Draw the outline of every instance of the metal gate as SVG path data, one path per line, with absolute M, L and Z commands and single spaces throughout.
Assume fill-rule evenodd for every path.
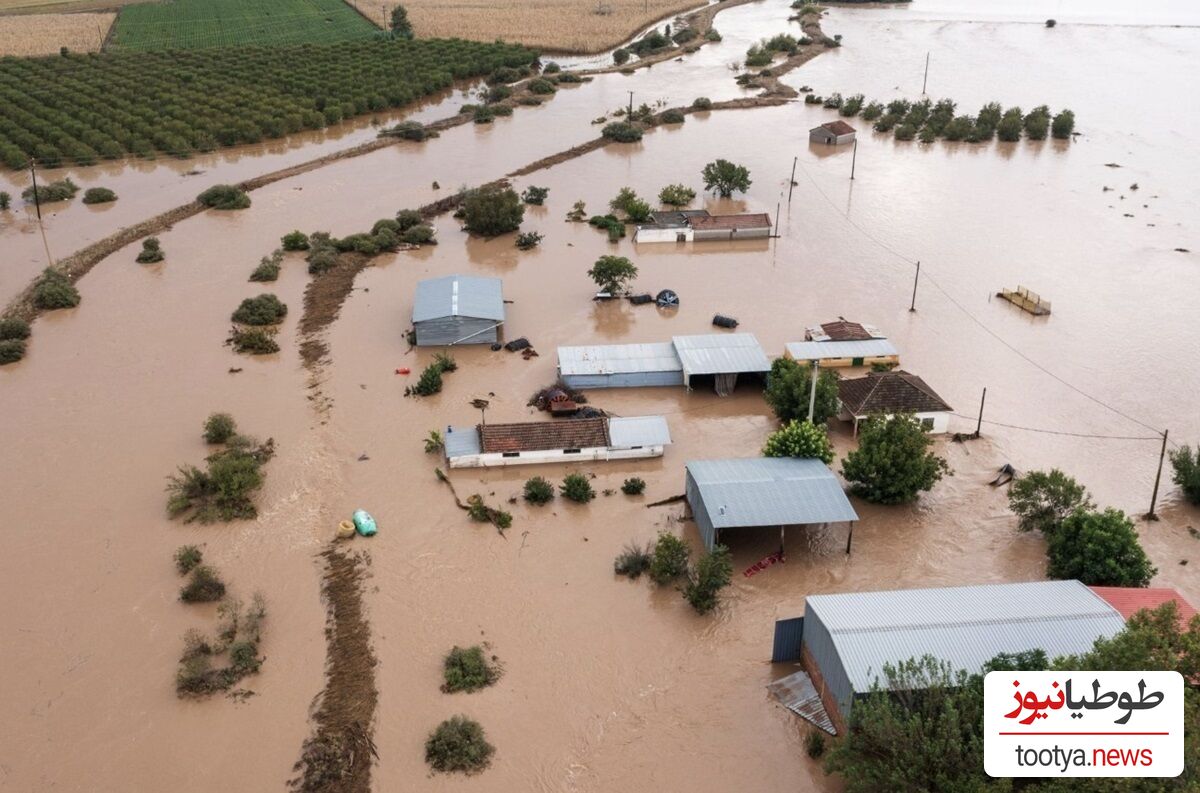
M 782 620 L 777 620 L 775 624 L 773 652 L 771 662 L 784 662 L 798 660 L 801 656 L 801 647 L 803 632 L 803 617 Z

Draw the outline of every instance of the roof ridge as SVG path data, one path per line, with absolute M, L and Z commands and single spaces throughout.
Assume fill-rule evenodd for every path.
M 1107 611 L 1100 610 L 1037 616 L 1020 615 L 983 619 L 964 619 L 947 622 L 933 623 L 929 622 L 836 629 L 829 629 L 830 635 L 849 635 L 873 633 L 883 633 L 944 628 L 949 629 L 971 626 L 1001 625 L 1019 623 L 1042 623 L 1110 616 L 1120 613 L 1106 601 Z

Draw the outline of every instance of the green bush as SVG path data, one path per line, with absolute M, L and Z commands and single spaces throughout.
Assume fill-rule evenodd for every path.
M 1108 509 L 1103 512 L 1078 511 L 1067 517 L 1050 537 L 1048 545 L 1048 576 L 1057 579 L 1076 579 L 1089 586 L 1146 587 L 1157 571 L 1142 548 L 1132 522 L 1120 510 Z
M 1044 140 L 1047 136 L 1051 122 L 1051 117 L 1047 106 L 1042 105 L 1035 108 L 1026 115 L 1023 123 L 1026 137 L 1031 140 Z
M 426 224 L 419 224 L 404 231 L 402 238 L 404 243 L 412 245 L 435 244 L 435 230 L 430 226 Z
M 842 463 L 842 472 L 856 494 L 873 503 L 892 504 L 908 502 L 917 498 L 920 492 L 929 490 L 950 470 L 946 460 L 929 450 L 934 440 L 912 413 L 899 413 L 889 417 L 875 416 L 869 417 L 859 432 L 859 447 L 848 454 Z
M 663 530 L 658 536 L 654 546 L 653 555 L 649 569 L 649 575 L 657 584 L 662 585 L 668 584 L 687 572 L 690 550 L 686 543 L 681 539 Z
M 30 336 L 31 332 L 29 323 L 24 320 L 17 318 L 0 319 L 0 341 L 11 340 L 21 340 L 26 339 Z
M 112 202 L 117 200 L 117 195 L 111 189 L 100 187 L 86 189 L 82 201 L 85 204 L 95 204 Z
M 615 64 L 619 65 L 623 65 L 629 61 L 631 56 L 629 50 L 622 48 L 618 48 L 613 51 L 612 56 Z
M 310 247 L 306 257 L 308 265 L 308 272 L 313 275 L 318 275 L 332 269 L 337 263 L 337 249 L 331 236 L 325 232 L 314 232 L 309 238 Z
M 382 231 L 389 231 L 396 234 L 401 233 L 404 229 L 401 228 L 399 221 L 393 218 L 383 218 L 376 221 L 373 225 L 370 234 L 377 235 Z
M 554 497 L 555 493 L 553 485 L 547 480 L 540 476 L 536 476 L 527 480 L 524 485 L 523 496 L 526 501 L 538 505 L 542 505 L 551 501 Z
M 561 72 L 561 67 L 557 62 L 550 61 L 545 64 L 542 70 L 544 74 L 553 74 Z
M 759 44 L 753 44 L 747 51 L 745 62 L 745 66 L 749 68 L 758 68 L 770 65 L 774 57 L 774 53 L 765 49 Z
M 587 503 L 594 499 L 596 494 L 587 477 L 578 473 L 573 473 L 566 476 L 560 486 L 561 493 L 565 498 L 578 503 Z
M 539 206 L 543 205 L 549 193 L 549 189 L 544 187 L 530 186 L 521 193 L 521 200 L 526 204 Z
M 543 235 L 538 232 L 525 232 L 517 235 L 515 241 L 516 247 L 521 250 L 530 250 L 538 246 L 543 239 Z
M 1023 126 L 1023 119 L 1020 108 L 1011 108 L 1004 113 L 996 127 L 996 135 L 1001 141 L 1010 142 L 1014 142 L 1019 140 Z
M 1072 111 L 1065 109 L 1053 117 L 1051 133 L 1055 139 L 1070 139 L 1074 129 L 1075 118 Z
M 277 353 L 281 350 L 271 331 L 260 327 L 253 327 L 247 328 L 234 326 L 231 330 L 230 334 L 226 341 L 237 353 L 252 354 L 256 355 Z
M 281 239 L 282 248 L 286 251 L 301 251 L 308 250 L 310 246 L 308 235 L 298 230 L 295 230 L 284 235 Z
M 502 101 L 512 96 L 512 88 L 506 85 L 501 84 L 492 86 L 486 91 L 485 98 L 488 103 L 493 103 Z
M 677 44 L 682 44 L 692 40 L 698 37 L 698 33 L 694 30 L 687 27 L 676 30 L 671 36 L 671 40 Z
M 168 515 L 176 517 L 192 512 L 187 521 L 198 520 L 204 523 L 254 518 L 258 513 L 250 497 L 264 482 L 261 467 L 274 453 L 274 445 L 270 440 L 260 445 L 251 439 L 240 436 L 229 438 L 227 447 L 208 456 L 206 470 L 201 470 L 195 466 L 182 466 L 168 480 Z
M 212 602 L 220 599 L 225 596 L 226 589 L 225 585 L 215 570 L 211 566 L 201 564 L 193 568 L 188 581 L 180 592 L 180 599 L 185 602 Z
M 488 662 L 481 647 L 477 645 L 466 649 L 454 646 L 444 659 L 444 683 L 440 689 L 447 694 L 461 691 L 472 692 L 493 684 L 499 677 L 499 670 Z
M 613 122 L 606 125 L 602 131 L 602 136 L 607 139 L 612 140 L 617 142 L 628 143 L 640 141 L 643 136 L 642 130 L 633 124 L 626 122 Z
M 873 101 L 866 105 L 862 110 L 860 114 L 863 119 L 872 122 L 880 118 L 883 114 L 884 107 L 881 103 Z
M 530 81 L 528 85 L 528 89 L 531 93 L 539 95 L 545 95 L 554 93 L 556 89 L 553 83 L 543 78 L 537 78 Z
M 619 575 L 623 575 L 636 580 L 650 569 L 653 557 L 651 546 L 642 547 L 635 543 L 628 543 L 614 561 L 614 572 Z
M 283 251 L 277 248 L 271 255 L 262 257 L 259 264 L 252 273 L 249 279 L 252 282 L 272 282 L 277 280 L 280 272 L 283 259 Z
M 480 106 L 473 109 L 473 120 L 475 124 L 485 124 L 490 123 L 494 120 L 495 114 L 491 108 L 487 106 Z
M 865 96 L 861 94 L 856 94 L 844 100 L 839 109 L 839 114 L 844 117 L 852 117 L 858 115 L 863 108 Z
M 524 218 L 524 207 L 517 193 L 513 189 L 494 186 L 488 186 L 468 191 L 462 202 L 463 217 L 468 231 L 487 237 L 491 237 L 517 230 Z
M 21 195 L 25 201 L 33 203 L 50 203 L 68 200 L 74 196 L 80 188 L 68 178 L 37 186 L 36 190 L 31 186 L 25 189 Z
M 824 732 L 814 729 L 810 729 L 805 735 L 805 749 L 808 756 L 813 759 L 818 759 L 823 755 L 826 749 L 826 740 Z
M 638 275 L 638 269 L 628 258 L 616 256 L 606 255 L 597 259 L 592 268 L 587 273 L 593 280 L 601 291 L 606 292 L 611 295 L 618 295 L 625 291 L 628 285 Z
M 7 211 L 11 205 L 11 194 L 0 190 L 0 211 Z
M 895 140 L 906 141 L 911 141 L 916 137 L 917 129 L 913 124 L 903 123 L 895 128 L 894 133 Z
M 621 489 L 624 494 L 632 496 L 644 493 L 646 486 L 646 482 L 642 479 L 638 477 L 632 477 L 626 479 L 623 483 Z
M 437 133 L 427 129 L 422 123 L 415 121 L 402 121 L 394 126 L 381 132 L 380 134 L 387 137 L 394 137 L 411 141 L 420 142 L 432 137 L 436 137 Z
M 705 33 L 704 37 L 706 41 L 713 42 L 718 42 L 722 41 L 722 37 L 720 33 L 715 29 L 710 29 Z
M 684 123 L 685 119 L 683 112 L 677 109 L 670 109 L 661 114 L 661 122 L 667 124 L 679 124 Z
M 435 364 L 431 364 L 424 369 L 417 382 L 412 390 L 414 394 L 421 396 L 429 396 L 438 393 L 442 390 L 443 383 L 442 376 L 442 369 Z
M 441 433 L 437 430 L 430 430 L 428 435 L 424 442 L 424 450 L 426 454 L 430 454 L 439 453 L 443 451 L 445 447 L 444 439 Z
M 397 212 L 395 219 L 397 226 L 396 231 L 403 232 L 413 227 L 424 223 L 424 219 L 422 215 L 418 210 L 410 209 L 404 209 Z
M 1173 468 L 1173 482 L 1179 486 L 1190 503 L 1200 505 L 1200 445 L 1194 452 L 1188 444 L 1169 452 L 1170 461 Z
M 239 210 L 247 208 L 251 205 L 250 197 L 239 188 L 229 185 L 214 185 L 198 195 L 197 200 L 206 207 L 222 210 Z
M 707 97 L 698 97 L 693 101 L 692 106 L 694 109 L 703 111 L 711 109 L 713 104 L 711 99 Z
M 74 307 L 78 305 L 81 299 L 78 291 L 65 275 L 50 268 L 46 268 L 35 284 L 33 290 L 33 302 L 37 308 L 45 310 L 54 310 Z
M 671 184 L 664 187 L 660 192 L 658 197 L 661 204 L 669 206 L 685 206 L 695 199 L 696 194 L 694 190 L 682 184 Z
M 160 242 L 157 237 L 147 237 L 143 242 L 142 249 L 135 258 L 138 263 L 154 263 L 162 261 L 166 256 L 161 249 Z
M 688 574 L 688 580 L 683 590 L 683 596 L 699 614 L 708 614 L 719 604 L 719 591 L 729 585 L 732 578 L 732 563 L 731 554 L 725 546 L 717 545 L 711 551 L 701 556 L 697 562 L 694 570 Z
M 481 771 L 489 765 L 495 750 L 487 741 L 482 727 L 476 722 L 464 716 L 455 716 L 440 724 L 427 739 L 425 747 L 426 762 L 437 772 L 460 772 L 469 774 Z
M 521 79 L 522 73 L 516 68 L 503 66 L 496 69 L 488 76 L 487 81 L 489 85 L 512 83 Z
M 825 427 L 806 421 L 792 420 L 779 430 L 769 436 L 762 451 L 765 457 L 785 457 L 818 459 L 827 465 L 834 460 L 834 452 Z
M 1008 496 L 1009 507 L 1018 516 L 1018 528 L 1022 531 L 1039 531 L 1048 538 L 1054 534 L 1065 519 L 1078 510 L 1092 510 L 1094 505 L 1086 488 L 1071 477 L 1056 468 L 1047 472 L 1032 470 L 1012 483 Z
M 232 321 L 244 325 L 258 326 L 273 325 L 281 322 L 287 313 L 287 306 L 278 299 L 274 294 L 265 293 L 253 298 L 244 299 L 232 315 Z
M 204 423 L 203 434 L 204 440 L 210 444 L 220 444 L 228 442 L 236 433 L 236 423 L 233 417 L 226 413 L 214 413 L 209 416 Z
M 201 550 L 197 547 L 192 545 L 186 545 L 178 548 L 174 555 L 174 559 L 177 570 L 182 575 L 186 575 L 189 573 L 201 563 L 203 558 Z
M 0 365 L 14 363 L 22 359 L 26 352 L 26 342 L 22 339 L 0 339 Z

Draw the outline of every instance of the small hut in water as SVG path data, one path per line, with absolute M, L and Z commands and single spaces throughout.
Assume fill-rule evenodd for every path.
M 420 281 L 417 286 L 412 317 L 417 346 L 446 346 L 458 344 L 491 344 L 497 342 L 499 328 L 506 320 L 501 279 L 451 275 L 444 277 Z

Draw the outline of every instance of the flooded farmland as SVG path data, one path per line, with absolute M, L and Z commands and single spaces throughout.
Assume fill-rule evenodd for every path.
M 290 306 L 277 355 L 243 359 L 224 346 L 230 310 L 263 289 L 245 278 L 292 228 L 343 234 L 596 137 L 592 119 L 625 103 L 747 96 L 728 67 L 755 40 L 789 28 L 787 3 L 774 0 L 729 9 L 715 18 L 725 41 L 632 75 L 608 74 L 485 127 L 470 125 L 324 167 L 255 191 L 248 211 L 198 215 L 159 235 L 167 261 L 143 268 L 131 246 L 107 258 L 80 282 L 81 307 L 39 318 L 26 360 L 0 369 L 0 507 L 9 541 L 0 561 L 4 684 L 0 692 L 0 790 L 280 790 L 291 775 L 325 671 L 319 554 L 340 519 L 362 506 L 380 520 L 371 555 L 366 601 L 378 661 L 375 790 L 837 790 L 804 752 L 800 722 L 767 698 L 773 620 L 801 614 L 807 593 L 1038 579 L 1044 576 L 1043 540 L 1017 532 L 1003 493 L 985 485 L 999 466 L 1064 468 L 1088 485 L 1100 503 L 1141 515 L 1148 508 L 1163 427 L 1182 443 L 1200 440 L 1199 380 L 1187 353 L 1200 347 L 1194 304 L 1200 289 L 1200 192 L 1196 187 L 1200 110 L 1183 98 L 1199 94 L 1200 20 L 1189 3 L 1023 3 L 988 12 L 953 0 L 915 0 L 910 7 L 831 9 L 823 25 L 845 41 L 784 78 L 791 85 L 882 99 L 918 96 L 928 50 L 930 96 L 955 98 L 966 113 L 987 101 L 1074 109 L 1081 134 L 1075 141 L 922 145 L 862 131 L 852 183 L 849 151 L 809 147 L 807 129 L 835 115 L 803 104 L 706 113 L 516 180 L 550 188 L 546 206 L 528 208 L 524 227 L 546 235 L 534 252 L 516 251 L 511 238 L 469 239 L 449 215 L 437 219 L 439 246 L 375 258 L 328 333 L 331 362 L 320 374 L 329 412 L 317 412 L 295 340 L 307 274 L 294 253 L 271 290 Z M 428 430 L 477 421 L 471 399 L 489 399 L 488 421 L 533 419 L 528 396 L 554 379 L 556 345 L 656 341 L 708 330 L 714 312 L 736 316 L 773 356 L 812 324 L 841 316 L 878 325 L 895 341 L 904 362 L 955 406 L 954 431 L 973 432 L 982 388 L 988 389 L 982 440 L 940 444 L 955 473 L 911 507 L 855 506 L 861 516 L 848 557 L 843 529 L 789 533 L 787 562 L 748 579 L 736 574 L 777 548 L 772 531 L 733 538 L 735 581 L 721 610 L 699 618 L 674 591 L 614 577 L 611 561 L 625 544 L 670 529 L 699 544 L 680 504 L 646 509 L 643 503 L 682 493 L 685 460 L 755 454 L 776 423 L 753 386 L 722 400 L 706 390 L 648 389 L 591 392 L 591 403 L 620 416 L 665 415 L 674 441 L 662 459 L 579 466 L 602 491 L 635 474 L 648 481 L 646 499 L 602 495 L 590 504 L 517 505 L 505 536 L 461 513 L 421 446 Z M 746 196 L 707 207 L 778 213 L 780 238 L 764 242 L 612 246 L 598 230 L 562 220 L 576 199 L 597 213 L 623 185 L 649 197 L 670 181 L 699 186 L 700 167 L 719 156 L 747 165 L 754 181 Z M 179 603 L 171 553 L 182 543 L 200 544 L 238 597 L 266 594 L 265 663 L 246 700 L 179 701 L 172 680 L 185 629 L 211 625 L 209 610 Z M 82 186 L 110 185 L 122 198 L 103 214 L 74 202 L 47 222 L 52 252 L 60 257 L 124 225 L 190 199 L 205 186 L 281 168 L 372 137 L 366 126 L 281 151 L 69 171 Z M 404 344 L 416 281 L 452 272 L 503 277 L 510 337 L 528 336 L 539 357 L 462 348 L 441 395 L 406 400 L 403 366 L 418 372 L 433 356 Z M 255 521 L 204 526 L 167 520 L 163 484 L 177 465 L 202 459 L 201 421 L 212 411 L 230 411 L 245 431 L 277 442 Z M 1200 603 L 1198 513 L 1164 480 L 1159 522 L 1137 524 L 1163 584 Z M 492 767 L 479 778 L 429 776 L 422 745 L 432 726 L 458 712 L 480 720 L 497 749 Z M 592 301 L 588 266 L 607 252 L 634 259 L 639 291 L 677 290 L 679 311 Z M 441 658 L 450 647 L 486 641 L 505 667 L 500 683 L 478 694 L 440 694 Z M 7 300 L 42 266 L 40 238 L 24 213 L 0 220 L 0 298 Z M 562 466 L 453 471 L 455 490 L 502 505 L 535 473 L 557 482 Z M 1053 316 L 1035 319 L 988 295 L 1022 284 L 1054 300 Z M 840 457 L 853 443 L 842 424 L 833 433 Z M 22 176 L 3 174 L 0 188 L 19 193 Z M 913 260 L 923 263 L 912 313 Z

